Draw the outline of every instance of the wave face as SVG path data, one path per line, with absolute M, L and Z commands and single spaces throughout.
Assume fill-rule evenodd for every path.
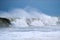
M 59 24 L 60 26 L 60 22 L 58 17 L 46 15 L 46 14 L 38 11 L 34 9 L 30 9 L 26 8 L 28 9 L 15 9 L 11 11 L 7 12 L 1 12 L 0 18 L 1 17 L 7 18 L 12 21 L 11 22 L 11 23 L 16 26 L 22 27 L 35 26 L 40 26 L 38 27 L 43 26 L 50 26 L 54 25 L 52 26 L 57 25 Z

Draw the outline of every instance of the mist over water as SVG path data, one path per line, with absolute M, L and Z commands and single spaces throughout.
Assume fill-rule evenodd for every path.
M 12 24 L 15 24 L 15 26 L 31 26 L 29 25 L 36 26 L 46 26 L 57 25 L 58 20 L 59 22 L 58 17 L 48 15 L 42 12 L 32 8 L 25 8 L 23 9 L 14 9 L 7 12 L 1 12 L 0 17 L 9 18 L 11 18 L 15 21 L 11 21 Z
M 15 27 L 19 29 L 19 26 L 21 28 L 25 28 L 30 27 L 27 29 L 31 28 L 29 29 L 34 28 L 38 28 L 36 29 L 40 28 L 42 29 L 43 27 L 43 30 L 48 28 L 50 30 L 51 29 L 56 30 L 54 29 L 60 30 L 58 29 L 59 25 L 57 24 L 60 24 L 60 23 L 57 22 L 59 22 L 59 18 L 55 16 L 51 16 L 44 13 L 38 10 L 33 8 L 28 8 L 20 9 L 16 8 L 18 9 L 13 9 L 7 12 L 1 12 L 0 17 L 6 18 L 9 19 L 12 25 L 9 25 L 14 28 Z M 39 29 L 39 30 L 40 30 L 41 29 Z

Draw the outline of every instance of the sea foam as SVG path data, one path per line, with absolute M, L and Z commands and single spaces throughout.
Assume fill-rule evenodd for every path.
M 23 27 L 32 26 L 44 26 L 57 25 L 58 20 L 59 22 L 58 17 L 54 16 L 51 16 L 41 12 L 36 10 L 32 10 L 28 9 L 29 10 L 23 9 L 16 9 L 6 12 L 1 12 L 1 13 L 0 17 L 11 18 L 15 21 L 12 21 L 10 22 L 16 26 L 25 26 Z

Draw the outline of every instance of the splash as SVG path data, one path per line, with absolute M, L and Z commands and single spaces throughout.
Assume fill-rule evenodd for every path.
M 38 11 L 34 9 L 35 10 L 31 9 L 26 9 L 28 10 L 24 9 L 16 9 L 12 10 L 8 12 L 1 12 L 0 17 L 2 17 L 11 18 L 15 20 L 10 23 L 14 24 L 16 26 L 20 26 L 22 27 L 25 26 L 23 27 L 27 26 L 25 27 L 30 26 L 46 26 L 50 25 L 48 26 L 53 25 L 57 25 L 58 19 L 58 17 L 51 16 L 47 15 L 44 13 Z

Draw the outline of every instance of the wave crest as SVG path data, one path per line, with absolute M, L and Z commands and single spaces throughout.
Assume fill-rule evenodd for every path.
M 58 20 L 59 21 L 58 17 L 50 16 L 38 11 L 34 10 L 30 10 L 28 11 L 24 9 L 14 9 L 14 10 L 7 12 L 2 12 L 0 16 L 0 17 L 9 18 L 13 19 L 14 20 L 10 22 L 16 26 L 42 26 L 53 25 L 57 25 Z

